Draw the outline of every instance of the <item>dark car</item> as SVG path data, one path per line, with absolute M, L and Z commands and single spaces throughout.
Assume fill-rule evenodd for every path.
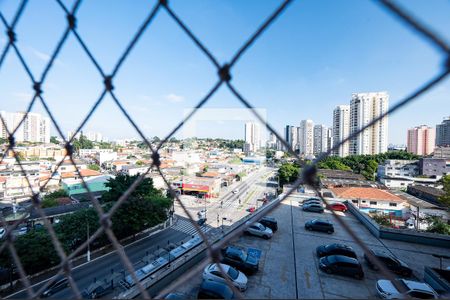
M 305 223 L 305 229 L 308 230 L 318 231 L 325 232 L 330 234 L 334 232 L 334 227 L 332 223 L 328 221 L 324 220 L 314 219 Z
M 45 291 L 41 294 L 41 297 L 48 297 L 61 290 L 69 286 L 69 283 L 67 278 L 65 277 L 58 277 L 53 283 L 49 285 Z
M 332 255 L 341 255 L 354 258 L 358 258 L 352 247 L 342 244 L 334 243 L 332 244 L 322 245 L 317 247 L 316 250 L 317 255 L 319 258 L 322 257 Z
M 199 289 L 197 297 L 199 299 L 233 299 L 234 295 L 233 292 L 226 284 L 213 281 L 212 281 L 207 280 L 203 281 Z
M 107 286 L 106 288 L 100 284 L 96 283 L 95 283 L 89 287 L 82 292 L 82 298 L 85 299 L 96 299 L 104 296 L 112 292 L 113 289 L 111 285 Z
M 310 203 L 308 204 L 304 204 L 302 207 L 303 211 L 315 212 L 322 213 L 324 212 L 324 208 L 323 208 L 322 204 L 316 203 Z
M 371 254 L 376 257 L 379 261 L 391 271 L 406 277 L 410 277 L 412 274 L 412 269 L 405 263 L 395 257 L 391 254 L 382 251 L 370 250 Z M 367 262 L 368 266 L 372 269 L 377 270 L 379 269 L 377 265 L 370 259 L 365 252 L 364 257 Z
M 357 279 L 361 279 L 364 277 L 364 273 L 360 264 L 358 260 L 354 258 L 349 257 L 340 255 L 329 255 L 331 256 L 326 256 L 319 259 L 319 265 L 320 269 L 327 273 L 332 274 L 336 274 L 343 275 L 356 278 Z
M 277 231 L 278 228 L 277 221 L 275 218 L 267 216 L 265 216 L 259 220 L 259 224 L 260 223 L 265 226 L 271 229 L 272 229 L 273 232 Z
M 223 258 L 221 262 L 229 265 L 247 274 L 252 274 L 259 270 L 259 258 L 252 255 L 248 255 L 246 251 L 240 248 L 232 246 L 229 246 L 222 250 Z

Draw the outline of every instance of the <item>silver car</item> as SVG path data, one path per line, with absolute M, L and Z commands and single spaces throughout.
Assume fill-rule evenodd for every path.
M 245 291 L 247 288 L 247 283 L 248 279 L 247 279 L 246 275 L 230 266 L 225 264 L 220 264 L 224 272 L 223 275 L 217 264 L 210 264 L 204 269 L 203 276 L 204 280 L 214 281 L 222 283 L 226 283 L 226 279 L 224 277 L 224 273 L 237 289 L 238 288 L 241 291 Z
M 245 233 L 257 236 L 262 237 L 265 239 L 268 239 L 272 237 L 273 233 L 273 232 L 270 228 L 266 227 L 260 223 L 258 222 L 253 223 L 249 222 L 246 222 L 246 225 L 252 224 L 245 230 Z

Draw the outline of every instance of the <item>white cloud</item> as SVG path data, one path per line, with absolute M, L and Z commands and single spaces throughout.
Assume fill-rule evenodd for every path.
M 33 94 L 29 92 L 13 92 L 15 93 L 11 93 L 11 97 L 12 96 L 18 100 L 22 102 L 27 102 L 27 103 L 31 101 L 33 96 Z
M 165 97 L 169 102 L 176 103 L 182 102 L 186 99 L 183 96 L 174 94 L 175 93 L 172 93 L 165 96 Z
M 45 62 L 47 62 L 50 60 L 51 56 L 48 54 L 40 51 L 30 46 L 28 47 L 32 54 L 39 59 Z M 64 65 L 63 64 L 57 57 L 54 62 L 60 65 Z

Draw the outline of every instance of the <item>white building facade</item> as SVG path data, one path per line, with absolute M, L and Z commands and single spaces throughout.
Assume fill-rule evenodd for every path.
M 320 124 L 314 126 L 314 131 L 313 150 L 313 154 L 317 156 L 321 153 L 328 151 L 329 147 L 328 139 L 329 135 L 329 128 L 326 126 Z
M 245 123 L 245 138 L 244 151 L 247 152 L 254 152 L 258 151 L 261 147 L 261 134 L 260 125 L 256 123 L 252 122 L 249 122 Z
M 383 114 L 387 112 L 389 103 L 389 95 L 385 92 L 375 92 L 371 93 L 353 93 L 350 105 L 350 135 L 356 132 Z M 385 116 L 370 127 L 366 129 L 350 140 L 349 147 L 349 154 L 354 155 L 372 155 L 387 152 L 388 130 L 388 116 Z
M 2 111 L 0 113 L 2 117 L 6 124 L 6 128 L 1 121 L 0 124 L 0 137 L 7 139 L 8 137 L 7 128 L 10 133 L 20 124 L 19 127 L 14 135 L 16 142 L 31 142 L 50 143 L 50 119 L 47 117 L 43 117 L 41 114 L 29 112 L 27 116 L 25 112 L 19 112 L 13 113 Z M 23 118 L 24 120 L 20 125 Z
M 312 120 L 303 120 L 300 122 L 299 133 L 299 146 L 300 154 L 302 155 L 309 156 L 313 155 L 314 151 L 314 124 Z
M 332 139 L 333 147 L 339 144 L 349 136 L 350 128 L 350 105 L 339 105 L 334 109 L 333 114 L 333 120 Z M 348 141 L 339 146 L 339 148 L 333 151 L 333 155 L 344 157 L 349 155 L 349 143 Z

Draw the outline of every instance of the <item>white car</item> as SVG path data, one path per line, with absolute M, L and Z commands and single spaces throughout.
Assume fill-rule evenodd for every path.
M 4 228 L 0 228 L 0 239 L 2 239 L 6 233 L 6 230 Z
M 248 279 L 247 279 L 246 275 L 230 266 L 226 264 L 220 264 L 225 274 L 232 283 L 237 288 L 241 291 L 245 291 L 247 288 L 247 283 Z M 217 264 L 210 264 L 205 267 L 203 274 L 203 279 L 206 280 L 218 282 L 226 284 L 226 280 L 224 277 Z
M 235 194 L 239 193 L 239 189 L 236 189 L 231 192 L 234 194 Z
M 399 285 L 403 287 L 406 292 L 402 293 L 398 290 L 390 280 L 378 280 L 376 284 L 376 289 L 378 294 L 381 298 L 388 299 L 404 299 L 411 298 L 432 299 L 436 299 L 440 296 L 426 283 L 415 281 L 403 279 L 396 279 L 396 281 Z
M 246 225 L 252 224 L 245 230 L 245 233 L 253 235 L 262 237 L 266 239 L 268 239 L 272 237 L 273 235 L 273 231 L 269 228 L 265 226 L 258 222 L 253 223 L 249 222 L 246 222 Z

